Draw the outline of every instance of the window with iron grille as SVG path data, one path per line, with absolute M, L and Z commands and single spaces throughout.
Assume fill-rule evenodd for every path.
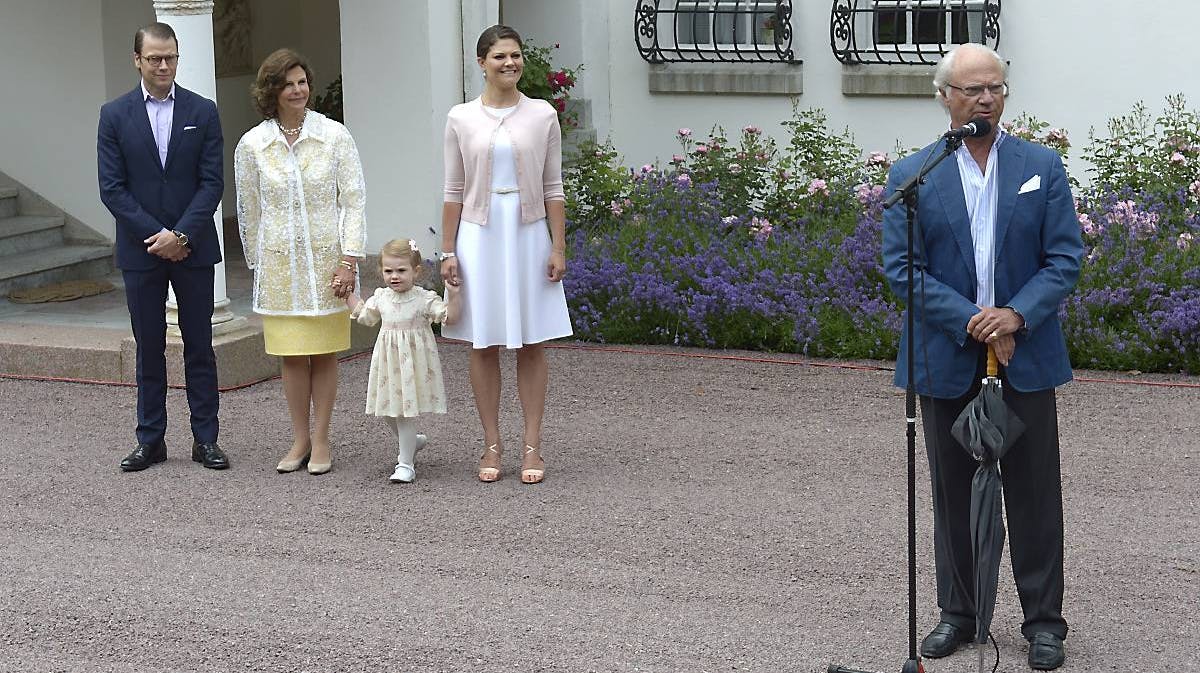
M 835 0 L 831 12 L 830 37 L 834 55 L 846 64 L 866 64 L 873 63 L 933 65 L 955 45 L 970 42 L 982 43 L 995 48 L 999 41 L 999 19 L 1001 0 Z
M 641 57 L 651 63 L 667 63 L 678 62 L 797 63 L 792 48 L 793 31 L 791 1 L 784 0 L 638 0 L 634 20 L 635 37 Z

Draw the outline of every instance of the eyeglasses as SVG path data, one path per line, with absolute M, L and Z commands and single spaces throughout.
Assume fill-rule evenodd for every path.
M 145 56 L 139 54 L 139 58 L 148 61 L 152 66 L 157 68 L 165 62 L 168 67 L 172 67 L 175 66 L 179 58 L 179 54 L 165 55 L 157 55 Z
M 958 90 L 966 96 L 970 98 L 976 98 L 982 95 L 985 90 L 997 97 L 1006 96 L 1009 90 L 1006 82 L 1000 84 L 984 85 L 975 85 L 962 87 L 947 83 L 945 86 Z

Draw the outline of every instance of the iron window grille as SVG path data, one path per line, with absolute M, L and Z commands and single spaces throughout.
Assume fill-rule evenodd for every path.
M 999 44 L 1001 0 L 834 0 L 831 12 L 830 37 L 833 53 L 839 61 L 849 64 L 867 64 L 871 63 L 929 65 L 935 64 L 955 45 L 974 41 L 995 48 Z
M 635 38 L 641 57 L 649 63 L 694 62 L 734 62 L 743 63 L 766 62 L 799 63 L 793 52 L 792 4 L 790 0 L 638 0 L 634 20 Z

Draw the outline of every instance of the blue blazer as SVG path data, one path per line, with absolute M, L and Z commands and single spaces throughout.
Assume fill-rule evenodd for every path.
M 1003 374 L 1007 384 L 1022 392 L 1050 389 L 1071 380 L 1072 374 L 1057 308 L 1077 282 L 1083 249 L 1074 203 L 1061 158 L 1053 150 L 1009 136 L 999 146 L 996 166 L 998 183 L 995 247 L 994 293 L 996 306 L 1012 306 L 1025 317 L 1027 332 L 1015 334 L 1016 350 Z M 980 354 L 985 347 L 967 334 L 966 324 L 975 313 L 976 280 L 972 236 L 957 162 L 952 155 L 937 166 L 919 189 L 918 219 L 914 247 L 914 266 L 915 388 L 919 394 L 952 399 L 966 394 L 976 377 Z M 905 208 L 900 203 L 884 212 L 882 261 L 889 284 L 902 301 L 907 297 L 907 229 Z M 890 171 L 887 188 L 888 195 L 918 171 L 930 147 L 898 161 Z M 907 387 L 907 342 L 913 337 L 904 326 L 894 382 Z M 1020 188 L 1035 176 L 1040 176 L 1040 188 L 1019 194 Z M 935 154 L 942 149 L 938 140 Z
M 101 199 L 116 220 L 116 265 L 123 270 L 147 270 L 169 262 L 147 252 L 144 240 L 163 229 L 179 230 L 188 236 L 191 253 L 181 264 L 192 267 L 211 266 L 221 261 L 221 252 L 213 217 L 223 194 L 223 138 L 216 106 L 214 102 L 176 85 L 172 128 L 165 168 L 161 165 L 140 86 L 101 107 L 97 139 L 98 174 Z

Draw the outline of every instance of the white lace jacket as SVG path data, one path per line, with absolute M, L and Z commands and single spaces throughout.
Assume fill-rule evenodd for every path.
M 235 148 L 234 163 L 239 229 L 247 264 L 254 271 L 253 308 L 256 313 L 271 315 L 325 315 L 347 310 L 343 301 L 335 297 L 328 285 L 342 255 L 364 257 L 365 240 L 364 210 L 365 188 L 358 152 L 350 133 L 342 124 L 309 110 L 297 140 L 290 149 L 274 120 L 265 120 L 244 134 Z

